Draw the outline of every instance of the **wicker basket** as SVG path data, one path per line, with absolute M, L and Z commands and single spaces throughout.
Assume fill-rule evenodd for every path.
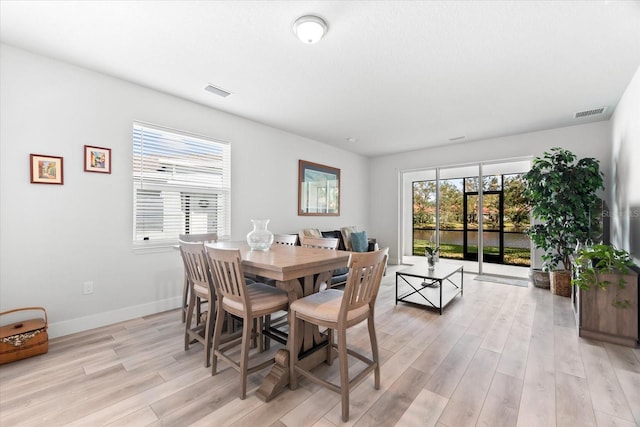
M 553 294 L 566 297 L 571 297 L 571 271 L 561 270 L 559 271 L 554 271 L 550 273 L 550 289 Z
M 549 273 L 540 269 L 534 269 L 532 272 L 532 277 L 534 286 L 539 288 L 548 289 L 550 288 L 550 282 Z
M 10 324 L 0 327 L 0 365 L 8 363 L 48 352 L 48 336 L 47 329 L 48 323 L 46 310 L 41 307 L 26 307 L 5 311 L 0 313 L 0 317 L 9 314 L 24 311 L 43 311 L 43 318 L 36 318 Z

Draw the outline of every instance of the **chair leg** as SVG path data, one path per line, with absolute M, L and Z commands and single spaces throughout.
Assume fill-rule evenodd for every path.
M 240 396 L 241 400 L 244 400 L 246 396 L 247 382 L 247 376 L 248 360 L 249 348 L 251 340 L 253 319 L 245 318 L 243 324 L 243 329 L 240 361 L 239 366 L 240 364 L 241 387 Z
M 214 326 L 216 314 L 215 312 L 212 312 L 212 304 L 209 304 L 210 306 L 207 311 L 205 328 L 204 331 L 205 360 L 205 367 L 209 367 L 211 358 L 212 336 L 215 327 Z
M 328 341 L 326 359 L 325 363 L 330 366 L 332 365 L 333 359 L 333 344 L 334 340 L 333 335 L 333 330 L 332 328 L 328 328 L 326 332 L 327 332 L 327 339 Z
M 188 279 L 185 271 L 185 273 L 183 289 L 182 314 L 182 323 L 185 323 L 186 319 L 186 315 L 188 308 L 188 304 L 187 306 L 189 292 Z
M 295 369 L 295 367 L 298 361 L 298 355 L 297 350 L 295 345 L 297 330 L 297 319 L 295 310 L 289 313 L 289 333 L 287 343 L 287 348 L 289 352 L 289 387 L 293 390 L 297 389 L 297 375 Z
M 196 298 L 196 323 L 197 325 L 200 324 L 201 320 L 202 309 L 201 306 L 201 300 L 200 298 Z
M 217 375 L 217 353 L 219 349 L 220 345 L 221 338 L 225 311 L 222 309 L 221 304 L 217 304 L 216 316 L 216 320 L 214 324 L 214 329 L 212 350 L 211 361 L 212 371 L 212 375 Z
M 261 353 L 265 351 L 265 347 L 262 332 L 264 324 L 263 323 L 263 317 L 259 317 L 257 320 L 258 326 L 257 324 L 257 329 L 255 332 L 257 336 L 258 340 L 258 351 Z M 265 341 L 266 340 L 267 336 L 264 336 Z
M 196 297 L 193 293 L 190 297 L 190 302 L 188 306 L 187 313 L 185 321 L 185 339 L 184 348 L 186 352 L 189 348 L 191 339 L 189 332 L 191 328 L 193 312 L 194 305 Z
M 371 309 L 368 319 L 368 327 L 370 339 L 372 350 L 372 359 L 375 364 L 374 373 L 374 386 L 376 390 L 380 389 L 380 373 L 379 358 L 377 341 L 374 323 L 373 311 Z
M 340 388 L 342 404 L 342 421 L 347 422 L 349 418 L 349 382 L 347 349 L 346 334 L 346 329 L 337 329 L 338 339 L 338 350 L 340 369 L 340 381 L 341 385 Z
M 271 326 L 271 315 L 266 315 L 265 318 L 264 325 L 264 329 L 269 330 Z M 270 339 L 268 336 L 264 335 L 264 346 L 262 350 L 262 351 L 269 350 L 270 348 Z M 260 332 L 262 333 L 262 328 Z

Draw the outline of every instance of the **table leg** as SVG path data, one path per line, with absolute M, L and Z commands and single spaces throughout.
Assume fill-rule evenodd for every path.
M 281 393 L 284 388 L 289 384 L 289 352 L 285 349 L 279 349 L 275 356 L 275 363 L 255 394 L 266 403 Z M 300 350 L 300 354 L 306 354 L 299 362 L 304 369 L 311 369 L 326 360 L 326 351 L 318 351 L 326 347 L 326 339 L 319 332 L 318 327 L 310 324 L 305 324 L 303 328 L 297 330 L 305 330 L 299 342 L 295 344 Z M 289 304 L 300 297 L 316 292 L 322 282 L 330 283 L 331 277 L 331 271 L 286 282 L 277 282 L 278 287 L 289 292 Z

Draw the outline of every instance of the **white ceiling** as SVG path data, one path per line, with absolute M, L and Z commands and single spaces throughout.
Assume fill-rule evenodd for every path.
M 372 156 L 449 144 L 449 138 L 467 136 L 462 142 L 608 119 L 640 63 L 640 1 L 136 1 L 0 1 L 0 38 L 2 42 L 92 69 L 358 153 Z M 293 36 L 292 25 L 297 17 L 314 12 L 329 23 L 329 34 L 316 45 L 304 45 Z M 575 112 L 608 105 L 606 115 L 574 120 Z M 234 93 L 223 99 L 202 89 L 210 83 Z

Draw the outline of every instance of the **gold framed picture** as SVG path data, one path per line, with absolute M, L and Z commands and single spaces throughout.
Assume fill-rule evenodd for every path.
M 63 185 L 63 157 L 37 154 L 30 154 L 30 182 L 40 184 L 54 184 Z

